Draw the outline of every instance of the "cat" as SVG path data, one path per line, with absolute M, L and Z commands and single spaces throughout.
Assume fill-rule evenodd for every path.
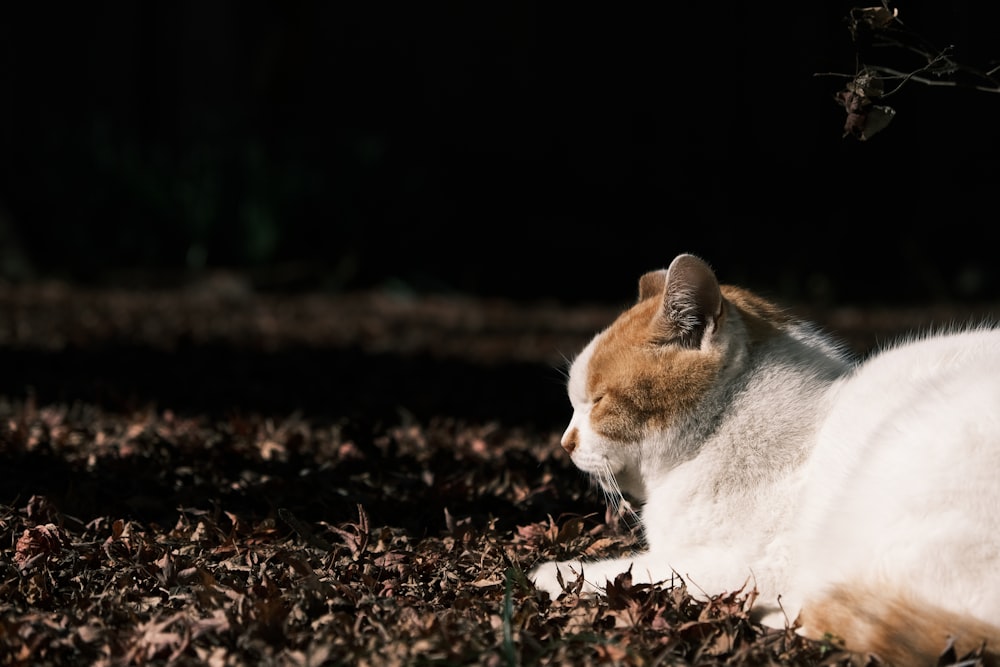
M 1000 330 L 983 325 L 913 335 L 858 362 L 828 334 L 746 289 L 719 284 L 712 268 L 700 257 L 682 253 L 665 269 L 647 273 L 640 278 L 638 301 L 589 342 L 570 365 L 567 388 L 573 414 L 560 442 L 575 466 L 592 477 L 614 505 L 635 501 L 646 550 L 626 558 L 541 563 L 527 574 L 537 587 L 555 598 L 582 573 L 584 592 L 597 593 L 620 573 L 630 571 L 634 582 L 669 585 L 677 577 L 707 596 L 740 590 L 748 583 L 758 591 L 752 611 L 765 626 L 794 627 L 807 638 L 834 638 L 853 652 L 873 654 L 893 665 L 933 665 L 950 645 L 959 655 L 981 648 L 1000 650 Z

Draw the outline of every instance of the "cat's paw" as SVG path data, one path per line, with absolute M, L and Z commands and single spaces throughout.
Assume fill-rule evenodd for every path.
M 575 567 L 573 562 L 566 562 L 548 561 L 534 568 L 527 573 L 528 579 L 532 581 L 537 589 L 548 592 L 550 599 L 554 600 L 564 592 L 563 582 L 568 585 L 574 582 L 579 575 L 580 569 L 578 562 Z M 560 575 L 562 580 L 560 583 Z
M 559 580 L 560 563 L 553 561 L 549 561 L 542 564 L 530 570 L 527 574 L 528 579 L 532 581 L 536 588 L 549 594 L 550 599 L 555 600 L 559 594 L 563 593 L 563 588 Z

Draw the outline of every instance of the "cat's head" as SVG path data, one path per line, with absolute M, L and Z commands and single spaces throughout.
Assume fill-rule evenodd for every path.
M 654 473 L 653 467 L 682 461 L 694 453 L 682 450 L 687 445 L 679 435 L 690 416 L 703 402 L 704 397 L 738 366 L 746 343 L 746 328 L 726 298 L 711 268 L 703 260 L 687 253 L 676 257 L 667 269 L 647 273 L 640 278 L 638 302 L 619 316 L 608 328 L 595 336 L 574 361 L 569 372 L 568 393 L 574 412 L 561 442 L 577 467 L 593 476 L 610 494 L 620 490 L 643 501 L 648 475 Z

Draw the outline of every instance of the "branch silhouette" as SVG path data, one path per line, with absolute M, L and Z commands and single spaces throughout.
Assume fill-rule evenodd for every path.
M 939 49 L 906 26 L 899 17 L 898 9 L 891 8 L 887 0 L 883 0 L 882 6 L 853 8 L 847 18 L 847 26 L 853 42 L 857 45 L 855 74 L 829 72 L 817 73 L 813 75 L 849 79 L 843 89 L 834 94 L 835 101 L 843 107 L 847 113 L 843 136 L 865 141 L 888 126 L 896 113 L 895 109 L 883 103 L 885 99 L 898 92 L 909 82 L 930 86 L 965 88 L 990 93 L 1000 93 L 1000 65 L 985 70 L 960 63 L 953 57 L 954 45 Z M 875 48 L 888 48 L 903 56 L 916 55 L 921 63 L 910 70 L 883 64 L 865 64 L 860 50 L 869 46 Z

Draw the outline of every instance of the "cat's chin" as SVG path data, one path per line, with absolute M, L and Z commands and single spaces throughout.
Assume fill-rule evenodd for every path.
M 639 452 L 638 447 L 595 439 L 584 439 L 580 446 L 572 453 L 571 460 L 575 467 L 587 474 L 607 493 L 615 496 L 624 494 L 637 498 L 645 498 L 645 484 L 639 471 Z
M 571 456 L 572 463 L 579 469 L 597 478 L 605 478 L 609 480 L 618 480 L 629 475 L 628 471 L 631 466 L 628 460 L 623 457 L 614 457 L 603 453 L 578 451 Z

